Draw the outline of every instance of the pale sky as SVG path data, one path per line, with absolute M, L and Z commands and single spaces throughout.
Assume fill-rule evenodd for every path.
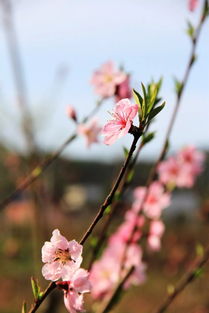
M 80 117 L 86 115 L 93 107 L 97 98 L 89 82 L 93 71 L 108 60 L 112 60 L 118 65 L 123 64 L 126 70 L 132 73 L 132 86 L 138 88 L 141 81 L 147 83 L 152 78 L 157 79 L 165 77 L 161 94 L 168 104 L 152 127 L 157 131 L 156 140 L 145 149 L 144 156 L 155 158 L 160 148 L 163 138 L 174 104 L 173 77 L 182 78 L 190 49 L 190 43 L 185 33 L 186 25 L 186 20 L 191 19 L 195 24 L 200 12 L 190 13 L 187 9 L 187 0 L 76 0 L 17 0 L 14 7 L 14 19 L 19 40 L 25 75 L 29 95 L 31 110 L 34 114 L 37 127 L 37 140 L 44 149 L 55 149 L 66 139 L 73 130 L 75 126 L 66 118 L 65 111 L 67 104 L 75 105 Z M 186 144 L 194 144 L 200 147 L 208 148 L 209 90 L 209 38 L 208 33 L 209 22 L 204 27 L 198 47 L 198 59 L 192 71 L 172 137 L 171 145 L 173 149 L 177 149 Z M 18 148 L 22 147 L 21 137 L 17 130 L 18 114 L 18 109 L 15 103 L 15 92 L 2 23 L 0 22 L 0 110 L 1 136 Z M 101 158 L 108 160 L 121 156 L 123 144 L 127 146 L 132 136 L 128 136 L 109 148 L 103 144 L 93 145 L 90 150 L 86 149 L 83 138 L 79 139 L 66 150 L 65 154 L 78 158 Z M 66 81 L 56 90 L 53 84 L 55 74 L 58 68 L 64 65 L 70 70 Z M 99 115 L 102 126 L 109 117 L 107 111 L 112 109 L 113 102 L 109 101 L 102 109 Z

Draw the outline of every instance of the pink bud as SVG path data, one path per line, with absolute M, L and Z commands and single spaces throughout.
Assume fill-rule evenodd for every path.
M 189 10 L 192 11 L 193 11 L 197 8 L 199 0 L 189 0 L 188 7 L 189 5 Z
M 69 105 L 68 105 L 66 109 L 66 113 L 69 118 L 75 120 L 73 121 L 77 122 L 77 115 L 75 110 L 73 106 Z

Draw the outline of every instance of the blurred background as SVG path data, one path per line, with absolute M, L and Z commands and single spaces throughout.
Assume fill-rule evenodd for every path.
M 152 126 L 153 130 L 157 131 L 155 140 L 144 149 L 137 167 L 134 186 L 144 184 L 149 171 L 160 150 L 173 108 L 175 97 L 173 77 L 182 78 L 188 58 L 191 44 L 186 32 L 188 19 L 196 25 L 200 12 L 200 7 L 192 14 L 188 9 L 188 0 L 108 0 L 104 1 L 88 0 L 71 1 L 61 0 L 0 0 L 0 121 L 1 125 L 0 138 L 0 199 L 2 200 L 14 190 L 34 167 L 54 152 L 75 130 L 75 126 L 66 114 L 66 108 L 69 104 L 75 107 L 80 120 L 94 108 L 98 98 L 90 84 L 92 73 L 106 61 L 111 60 L 131 74 L 131 84 L 133 88 L 140 89 L 140 82 L 146 83 L 153 79 L 163 78 L 161 94 L 166 101 L 166 107 Z M 32 300 L 32 293 L 30 287 L 30 276 L 37 276 L 43 287 L 47 285 L 41 276 L 41 247 L 44 241 L 49 239 L 54 228 L 59 228 L 65 236 L 79 240 L 110 187 L 111 182 L 119 170 L 123 156 L 123 146 L 129 147 L 130 139 L 128 136 L 109 147 L 100 142 L 87 149 L 83 138 L 78 137 L 32 186 L 25 191 L 17 193 L 8 205 L 1 207 L 0 260 L 0 313 L 20 312 L 22 301 L 27 300 L 28 305 Z M 162 252 L 145 256 L 148 266 L 148 275 L 146 283 L 142 287 L 130 289 L 115 312 L 138 312 L 140 307 L 144 313 L 152 310 L 174 282 L 190 267 L 198 249 L 208 241 L 209 212 L 209 159 L 208 148 L 209 88 L 209 65 L 208 61 L 209 41 L 208 20 L 204 26 L 198 46 L 197 61 L 193 69 L 182 101 L 182 105 L 171 138 L 171 153 L 188 144 L 194 145 L 206 153 L 205 170 L 192 190 L 177 190 L 173 195 L 172 205 L 166 210 L 164 218 L 167 226 L 163 241 Z M 209 267 L 206 267 L 204 274 L 182 294 L 168 312 L 209 313 L 208 292 Z M 46 313 L 66 312 L 59 292 L 54 294 L 39 311 Z M 109 117 L 107 112 L 112 109 L 114 102 L 111 98 L 103 104 L 98 114 L 101 126 Z M 122 218 L 124 210 L 121 209 L 118 219 Z M 130 190 L 125 198 L 130 199 Z M 87 256 L 89 248 L 84 248 Z

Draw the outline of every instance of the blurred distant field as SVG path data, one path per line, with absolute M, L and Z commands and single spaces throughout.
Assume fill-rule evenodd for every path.
M 50 191 L 50 201 L 48 205 L 43 207 L 38 216 L 34 212 L 33 205 L 29 191 L 21 194 L 1 212 L 0 259 L 0 274 L 1 278 L 0 291 L 0 313 L 11 313 L 20 312 L 21 304 L 25 298 L 30 305 L 32 299 L 30 281 L 31 276 L 37 276 L 43 288 L 47 285 L 41 275 L 41 247 L 44 241 L 49 239 L 51 231 L 55 228 L 59 228 L 69 238 L 80 239 L 83 231 L 90 222 L 107 187 L 109 176 L 114 177 L 119 164 L 110 165 L 91 162 L 87 163 L 60 159 L 52 166 L 44 177 L 45 191 L 45 199 L 48 199 L 46 190 Z M 146 253 L 144 259 L 147 264 L 147 280 L 142 286 L 130 289 L 115 310 L 122 313 L 151 312 L 165 297 L 167 293 L 183 274 L 193 265 L 191 260 L 201 252 L 201 247 L 206 245 L 208 240 L 209 210 L 207 197 L 208 183 L 207 177 L 208 169 L 206 165 L 205 174 L 200 177 L 192 193 L 177 191 L 173 196 L 173 206 L 165 210 L 166 232 L 163 238 L 162 249 L 160 253 Z M 168 311 L 172 313 L 179 312 L 204 313 L 209 312 L 208 292 L 209 266 L 207 266 L 195 283 L 188 287 L 184 292 L 174 303 Z M 62 303 L 62 292 L 56 291 L 53 298 L 41 307 L 40 312 L 49 313 L 66 311 Z M 145 163 L 140 165 L 143 171 L 137 172 L 134 182 L 138 184 L 143 183 L 151 164 Z M 8 192 L 8 186 L 12 185 L 11 168 L 7 169 L 1 176 L 5 175 L 5 180 L 1 182 L 5 189 L 5 197 Z M 118 206 L 118 213 L 112 227 L 114 229 L 122 217 L 124 210 L 124 205 Z M 88 257 L 89 247 L 84 248 L 86 256 L 84 263 L 88 263 Z M 126 206 L 129 202 L 130 190 L 125 197 Z M 99 185 L 100 176 L 104 177 L 103 184 Z M 57 312 L 54 303 L 58 305 Z M 97 229 L 99 232 L 102 222 Z M 40 187 L 38 182 L 35 187 Z M 47 185 L 45 179 L 49 179 Z M 183 206 L 188 207 L 185 211 Z M 93 170 L 97 166 L 97 171 Z M 50 308 L 51 300 L 53 304 Z
M 191 256 L 195 257 L 198 247 L 207 243 L 208 223 L 199 221 L 190 223 L 187 221 L 177 220 L 168 224 L 166 233 L 163 240 L 163 248 L 162 252 L 155 254 L 148 254 L 145 258 L 148 268 L 147 281 L 140 287 L 132 288 L 127 293 L 115 311 L 125 313 L 149 312 L 153 312 L 155 307 L 159 305 L 165 297 L 167 293 L 178 280 L 193 264 L 191 264 Z M 22 300 L 26 299 L 29 304 L 32 300 L 29 276 L 38 276 L 42 286 L 46 286 L 46 282 L 42 279 L 40 274 L 41 264 L 34 263 L 34 256 L 32 236 L 31 232 L 26 225 L 21 227 L 11 225 L 8 229 L 1 233 L 1 246 L 0 273 L 1 277 L 0 296 L 0 313 L 15 313 L 20 311 Z M 208 298 L 209 288 L 208 284 L 209 274 L 209 267 L 208 264 L 198 279 L 184 291 L 180 297 L 173 303 L 168 312 L 180 312 L 203 313 L 209 312 L 209 303 Z M 80 224 L 78 217 L 65 217 L 62 223 L 65 234 L 72 238 L 79 237 L 80 229 L 86 225 L 86 223 Z M 48 302 L 43 305 L 39 312 L 66 312 L 62 302 L 62 293 L 56 290 L 57 296 L 54 301 L 58 304 L 58 311 L 51 309 L 47 311 L 47 306 Z M 40 258 L 40 250 L 37 250 L 37 257 Z

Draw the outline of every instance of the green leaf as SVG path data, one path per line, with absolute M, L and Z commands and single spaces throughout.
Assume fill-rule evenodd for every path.
M 39 288 L 37 280 L 32 277 L 31 278 L 31 283 L 33 295 L 35 300 L 36 300 L 39 298 L 40 286 Z
M 157 114 L 159 114 L 164 107 L 165 106 L 165 102 L 164 101 L 161 105 L 153 109 L 149 114 L 148 118 L 148 122 L 152 120 Z
M 199 268 L 195 270 L 194 274 L 195 278 L 198 278 L 203 275 L 203 268 Z
M 157 97 L 158 92 L 158 88 L 157 88 L 156 84 L 153 84 L 153 86 L 150 90 L 151 94 L 150 93 L 150 98 L 148 108 L 147 113 L 151 113 L 150 112 L 152 109 L 154 105 L 155 101 Z
M 142 110 L 142 119 L 146 118 L 148 108 L 147 103 L 147 96 L 146 89 L 143 83 L 141 83 L 142 91 L 143 91 L 143 95 Z
M 138 104 L 139 119 L 140 118 L 142 118 L 142 107 L 143 99 L 139 93 L 135 90 L 133 88 L 133 96 L 136 103 L 137 104 Z
M 127 157 L 129 153 L 129 151 L 124 145 L 123 150 L 125 158 L 127 158 Z
M 189 36 L 193 41 L 194 38 L 195 30 L 193 26 L 189 20 L 187 23 L 187 30 L 186 31 Z
M 130 183 L 132 180 L 135 172 L 136 171 L 132 170 L 128 173 L 127 178 L 127 183 Z
M 204 253 L 204 247 L 199 243 L 198 243 L 195 248 L 196 252 L 196 255 L 199 257 L 203 257 Z
M 181 82 L 175 78 L 174 77 L 175 90 L 178 95 L 180 94 L 183 86 L 182 82 Z
M 38 177 L 42 172 L 42 168 L 40 167 L 36 167 L 32 172 L 32 176 L 34 177 Z
M 133 92 L 133 96 L 136 103 L 137 104 L 142 104 L 143 100 L 143 99 L 139 93 L 134 89 L 132 90 Z
M 97 247 L 96 246 L 98 242 L 98 238 L 96 236 L 92 236 L 90 241 L 90 245 L 93 247 Z
M 145 135 L 143 135 L 142 140 L 142 144 L 144 145 L 150 142 L 154 137 L 155 136 L 155 132 L 151 132 Z
M 104 214 L 104 215 L 108 215 L 111 211 L 111 205 L 110 205 L 105 209 Z
M 157 83 L 158 92 L 158 94 L 160 90 L 162 85 L 163 80 L 162 76 Z
M 155 107 L 158 103 L 162 101 L 162 98 L 160 96 L 158 99 L 158 96 L 155 100 L 153 107 Z
M 116 191 L 114 197 L 114 201 L 118 201 L 119 200 L 121 196 L 121 192 L 120 191 Z
M 171 295 L 173 294 L 175 290 L 175 286 L 171 284 L 170 283 L 167 287 L 167 292 L 170 296 Z
M 22 305 L 21 313 L 26 313 L 27 309 L 26 302 L 24 301 Z

